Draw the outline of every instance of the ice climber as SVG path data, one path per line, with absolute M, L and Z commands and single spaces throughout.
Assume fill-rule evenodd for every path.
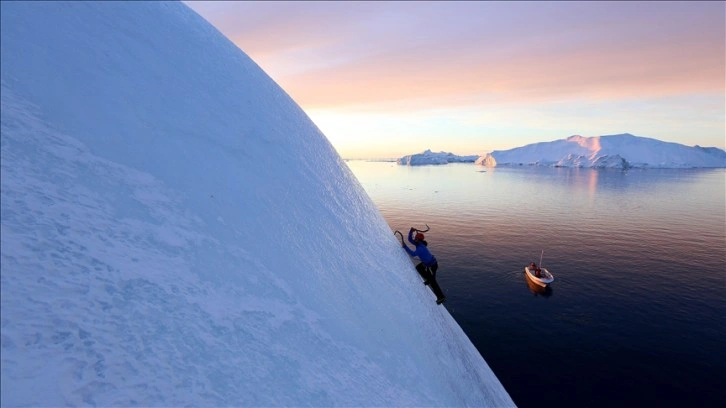
M 411 257 L 418 257 L 421 261 L 415 268 L 424 280 L 424 284 L 429 286 L 437 298 L 436 303 L 440 304 L 445 301 L 445 297 L 435 278 L 438 264 L 436 259 L 429 250 L 423 233 L 411 227 L 408 234 L 408 241 L 415 246 L 415 250 L 411 250 L 403 241 L 402 246 Z M 416 232 L 414 237 L 414 232 Z

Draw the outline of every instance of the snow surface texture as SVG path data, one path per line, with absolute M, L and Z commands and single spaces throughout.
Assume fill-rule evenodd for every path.
M 726 152 L 715 147 L 707 148 L 696 146 L 691 147 L 680 144 L 660 141 L 652 138 L 640 137 L 628 134 L 592 137 L 572 136 L 566 139 L 532 144 L 504 151 L 494 151 L 477 159 L 475 164 L 491 167 L 497 166 L 528 165 L 565 167 L 622 168 L 721 168 L 726 167 Z
M 2 346 L 1 393 L 3 406 L 502 406 L 513 406 L 512 400 L 460 327 L 425 287 L 387 224 L 335 150 L 304 113 L 252 60 L 181 2 L 1 2 L 2 119 L 1 274 Z
M 453 163 L 473 163 L 480 157 L 476 155 L 466 156 L 461 156 L 448 152 L 433 152 L 427 149 L 424 152 L 416 154 L 404 156 L 395 161 L 400 165 L 407 165 L 411 166 L 418 165 L 427 165 L 436 164 L 434 165 Z

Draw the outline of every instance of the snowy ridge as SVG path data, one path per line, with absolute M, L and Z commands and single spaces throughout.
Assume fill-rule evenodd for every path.
M 590 137 L 572 136 L 566 139 L 532 144 L 504 151 L 494 151 L 478 158 L 475 163 L 486 166 L 529 165 L 563 167 L 624 168 L 684 168 L 707 167 L 726 167 L 726 152 L 715 147 L 703 148 L 698 146 L 690 147 L 680 144 L 626 134 Z
M 476 161 L 479 156 L 475 155 L 465 156 L 461 156 L 448 152 L 433 152 L 428 149 L 423 152 L 417 154 L 407 155 L 395 160 L 400 165 L 407 165 L 411 166 L 420 165 L 438 165 L 452 163 L 472 163 Z
M 0 395 L 5 406 L 49 406 L 72 405 L 127 406 L 510 406 L 514 404 L 492 371 L 444 307 L 437 305 L 376 208 L 337 153 L 301 109 L 248 57 L 184 4 L 171 2 L 1 2 L 1 12 L 1 233 L 0 297 L 2 316 Z

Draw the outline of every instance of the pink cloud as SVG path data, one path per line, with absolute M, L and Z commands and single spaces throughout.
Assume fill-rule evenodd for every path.
M 632 2 L 515 3 L 465 2 L 448 6 L 444 3 L 330 2 L 235 2 L 221 5 L 190 4 L 201 9 L 207 7 L 206 16 L 253 58 L 303 106 L 313 108 L 392 104 L 415 106 L 430 104 L 492 104 L 565 100 L 571 98 L 610 100 L 724 92 L 725 50 L 724 3 Z

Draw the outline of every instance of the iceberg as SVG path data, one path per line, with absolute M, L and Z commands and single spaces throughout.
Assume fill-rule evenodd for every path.
M 433 152 L 428 149 L 423 152 L 415 154 L 404 156 L 395 161 L 400 165 L 406 165 L 410 166 L 423 165 L 441 165 L 451 163 L 473 163 L 480 157 L 477 155 L 459 156 L 449 152 Z
M 721 168 L 726 167 L 726 151 L 714 147 L 704 148 L 696 145 L 691 147 L 676 143 L 666 142 L 651 138 L 637 136 L 624 134 L 588 137 L 576 135 L 556 141 L 536 143 L 508 150 L 491 152 L 476 159 L 475 164 L 488 167 L 501 166 L 517 166 L 524 165 L 558 167 L 618 168 L 622 169 L 633 168 Z
M 459 325 L 424 285 L 381 214 L 324 135 L 297 104 L 254 61 L 182 2 L 0 2 L 1 79 L 0 276 L 1 341 L 0 394 L 3 406 L 155 406 L 164 407 L 319 406 L 514 406 L 512 399 Z

